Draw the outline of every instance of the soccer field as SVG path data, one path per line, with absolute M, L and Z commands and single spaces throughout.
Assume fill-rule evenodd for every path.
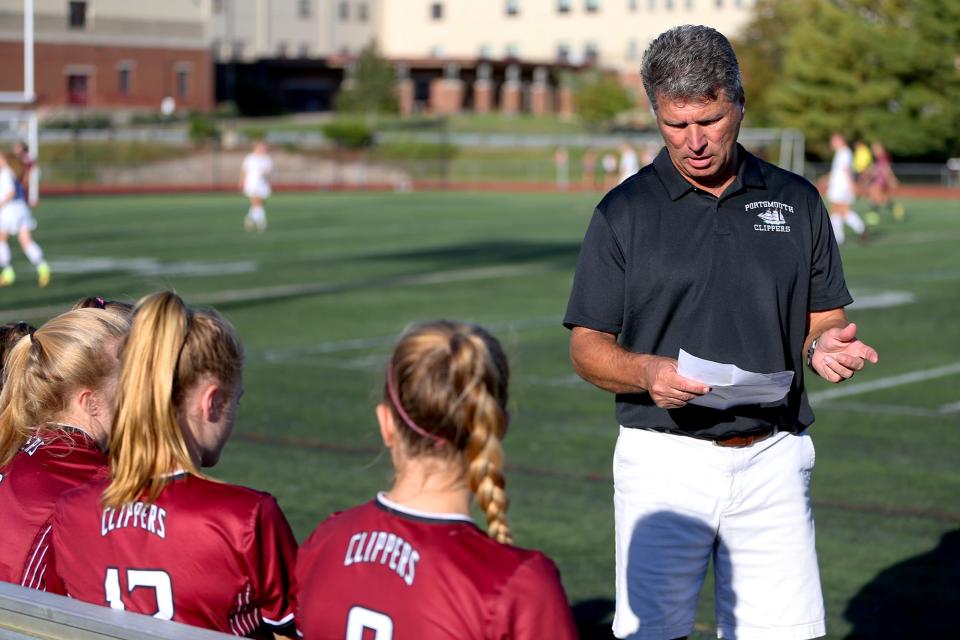
M 410 322 L 445 317 L 483 323 L 503 340 L 512 361 L 511 428 L 506 443 L 511 522 L 518 545 L 541 548 L 556 560 L 587 637 L 606 637 L 613 596 L 613 532 L 611 458 L 617 432 L 612 397 L 577 379 L 567 357 L 567 331 L 560 326 L 580 242 L 597 196 L 593 194 L 412 193 L 408 194 L 278 194 L 267 203 L 271 229 L 264 235 L 243 233 L 244 200 L 238 195 L 47 198 L 35 212 L 40 224 L 35 234 L 53 267 L 53 283 L 42 291 L 33 284 L 31 267 L 13 245 L 17 284 L 0 292 L 0 319 L 41 322 L 83 295 L 132 300 L 161 287 L 175 288 L 191 304 L 214 305 L 237 326 L 247 349 L 245 389 L 236 432 L 213 476 L 275 493 L 301 540 L 329 513 L 367 500 L 390 483 L 389 459 L 381 451 L 372 408 L 379 396 L 383 368 L 394 338 Z M 812 430 L 818 453 L 812 488 L 830 637 L 948 636 L 960 601 L 960 257 L 960 200 L 908 201 L 909 219 L 900 225 L 886 220 L 868 246 L 850 242 L 842 248 L 848 284 L 858 302 L 847 312 L 860 326 L 859 336 L 880 351 L 880 363 L 840 386 L 807 377 L 817 420 Z M 714 637 L 711 585 L 702 596 L 697 637 Z

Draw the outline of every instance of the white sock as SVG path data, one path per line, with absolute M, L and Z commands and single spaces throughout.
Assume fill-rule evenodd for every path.
M 253 221 L 259 225 L 266 223 L 266 216 L 264 207 L 260 206 L 255 206 L 250 209 L 249 216 Z
M 32 240 L 28 245 L 23 248 L 28 260 L 35 266 L 43 261 L 43 252 L 39 245 Z
M 11 259 L 11 254 L 8 242 L 4 241 L 0 243 L 0 268 L 4 268 L 10 265 Z
M 865 225 L 863 221 L 857 213 L 852 209 L 848 211 L 846 218 L 846 224 L 850 226 L 858 235 L 862 235 L 865 230 Z
M 844 243 L 845 235 L 843 222 L 843 218 L 840 216 L 835 214 L 831 214 L 830 219 L 836 241 L 838 245 L 842 245 Z

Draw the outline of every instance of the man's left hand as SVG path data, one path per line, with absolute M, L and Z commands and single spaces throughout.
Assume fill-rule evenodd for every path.
M 867 361 L 874 364 L 878 362 L 879 357 L 877 351 L 856 338 L 856 326 L 853 322 L 844 327 L 828 329 L 822 333 L 818 339 L 811 363 L 814 370 L 823 378 L 834 383 L 848 379 L 853 376 L 856 371 L 863 369 Z

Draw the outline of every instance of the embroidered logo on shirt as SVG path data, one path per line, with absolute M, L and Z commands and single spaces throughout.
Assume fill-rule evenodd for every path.
M 749 203 L 745 205 L 745 211 L 750 211 L 758 209 L 764 209 L 756 215 L 763 222 L 754 224 L 753 230 L 763 232 L 784 232 L 789 233 L 792 229 L 787 223 L 784 213 L 793 213 L 795 209 L 790 205 L 773 201 L 759 201 Z

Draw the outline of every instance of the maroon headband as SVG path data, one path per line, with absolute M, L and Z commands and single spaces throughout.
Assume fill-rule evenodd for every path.
M 401 404 L 399 398 L 394 381 L 393 370 L 393 362 L 388 365 L 387 372 L 387 388 L 390 399 L 395 409 L 402 420 L 407 426 L 420 435 L 434 441 L 434 447 L 439 448 L 444 446 L 450 442 L 446 439 L 430 432 L 416 424 L 408 415 Z

